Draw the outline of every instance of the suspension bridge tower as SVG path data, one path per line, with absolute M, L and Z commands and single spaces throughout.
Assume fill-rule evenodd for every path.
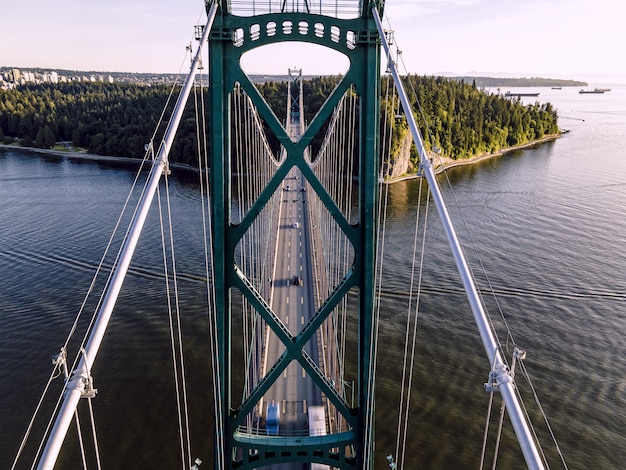
M 218 363 L 214 365 L 218 379 L 216 396 L 219 412 L 216 425 L 215 468 L 237 469 L 298 465 L 311 464 L 311 468 L 373 469 L 374 362 L 373 347 L 377 197 L 379 149 L 380 41 L 372 8 L 382 15 L 384 0 L 222 0 L 217 7 L 217 13 L 209 37 L 209 150 L 212 187 L 211 198 L 212 233 L 214 250 L 214 285 L 216 292 Z M 353 254 L 350 265 L 318 302 L 310 315 L 296 331 L 290 329 L 277 314 L 263 289 L 238 263 L 237 253 L 247 232 L 255 225 L 256 220 L 284 189 L 285 181 L 295 170 L 306 186 L 307 203 L 315 197 L 348 243 Z M 295 42 L 315 44 L 344 54 L 349 59 L 349 68 L 319 111 L 296 137 L 285 128 L 290 124 L 280 120 L 241 67 L 241 57 L 254 49 L 283 42 Z M 233 92 L 246 94 L 261 120 L 281 144 L 282 152 L 276 159 L 276 169 L 259 191 L 246 213 L 235 219 L 233 215 L 233 147 Z M 352 127 L 356 130 L 355 162 L 348 181 L 355 181 L 357 216 L 348 217 L 314 170 L 314 157 L 309 154 L 312 140 L 331 121 L 337 106 L 346 94 L 356 96 L 356 117 Z M 309 378 L 322 397 L 326 423 L 324 431 L 314 436 L 309 429 L 284 432 L 270 429 L 268 411 L 262 401 L 290 365 L 296 363 Z M 350 391 L 351 399 L 346 398 L 345 378 L 332 376 L 305 346 L 325 328 L 334 311 L 349 295 L 356 306 L 353 335 L 356 346 L 350 366 L 355 372 Z M 236 316 L 235 292 L 251 305 L 263 326 L 255 330 L 262 339 L 264 328 L 283 345 L 278 360 L 271 360 L 258 376 L 247 375 L 233 359 L 234 351 L 240 351 L 234 324 Z M 257 361 L 268 361 L 264 340 L 252 348 L 258 350 Z M 301 400 L 298 410 L 307 413 L 307 400 Z M 243 390 L 238 389 L 238 382 L 246 382 Z M 315 236 L 310 222 L 307 232 Z M 207 1 L 207 11 L 216 5 Z M 296 105 L 300 120 L 303 111 Z

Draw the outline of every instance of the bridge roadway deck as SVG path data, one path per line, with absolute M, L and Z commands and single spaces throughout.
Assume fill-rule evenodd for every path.
M 311 246 L 309 238 L 306 183 L 302 177 L 300 170 L 293 167 L 283 182 L 281 188 L 281 207 L 279 215 L 275 265 L 272 281 L 271 308 L 294 336 L 301 330 L 315 312 L 313 276 L 311 261 Z M 307 408 L 311 406 L 322 405 L 322 393 L 299 363 L 293 361 L 285 370 L 282 376 L 265 395 L 262 413 L 265 419 L 267 405 L 275 401 L 280 407 L 280 436 L 308 436 L 308 421 Z M 286 348 L 273 333 L 269 331 L 265 354 L 265 363 L 268 368 L 277 361 Z M 312 339 L 307 343 L 305 350 L 315 362 L 319 364 L 318 343 L 317 335 L 313 335 Z M 309 469 L 311 464 L 298 463 L 270 466 L 271 469 Z M 294 139 L 299 139 L 299 128 L 298 124 L 290 126 L 289 131 Z

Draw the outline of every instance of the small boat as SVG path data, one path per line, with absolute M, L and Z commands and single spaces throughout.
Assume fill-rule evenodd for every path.
M 557 90 L 562 90 L 562 87 L 553 87 L 550 89 Z

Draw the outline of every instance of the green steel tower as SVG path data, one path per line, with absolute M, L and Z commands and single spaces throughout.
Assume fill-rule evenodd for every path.
M 382 15 L 384 0 L 323 1 L 301 0 L 259 1 L 223 0 L 219 7 L 209 38 L 209 150 L 211 161 L 211 195 L 214 283 L 216 291 L 217 326 L 219 357 L 219 396 L 221 423 L 217 426 L 215 468 L 256 468 L 293 462 L 302 462 L 348 469 L 373 468 L 373 346 L 377 197 L 379 156 L 380 39 L 371 9 Z M 354 263 L 303 330 L 294 336 L 281 327 L 270 307 L 236 266 L 235 251 L 239 242 L 290 171 L 298 169 L 350 242 L 354 250 Z M 349 60 L 349 69 L 297 142 L 291 139 L 280 121 L 241 67 L 241 56 L 253 49 L 282 42 L 296 42 L 320 45 L 344 54 Z M 341 432 L 319 436 L 274 436 L 246 434 L 239 431 L 272 384 L 289 363 L 299 362 L 344 420 L 347 427 Z M 280 142 L 286 154 L 273 177 L 245 216 L 235 224 L 231 216 L 231 120 L 230 97 L 237 84 L 250 98 L 267 126 Z M 358 96 L 358 211 L 358 221 L 347 220 L 314 174 L 304 155 L 313 138 L 330 118 L 341 97 L 351 88 Z M 358 292 L 358 352 L 356 402 L 350 404 L 338 393 L 333 385 L 303 354 L 304 345 L 349 291 Z M 283 357 L 262 377 L 241 404 L 234 405 L 232 393 L 232 290 L 239 290 L 286 347 Z

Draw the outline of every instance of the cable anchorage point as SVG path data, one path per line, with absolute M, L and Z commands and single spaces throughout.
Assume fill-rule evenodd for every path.
M 486 391 L 490 393 L 492 392 L 496 392 L 500 390 L 500 385 L 507 383 L 514 383 L 514 375 L 509 371 L 508 367 L 504 364 L 498 364 L 489 372 L 489 378 L 488 382 L 484 384 Z
M 66 348 L 62 347 L 58 355 L 52 356 L 52 364 L 62 369 L 66 382 L 69 376 L 69 372 L 67 366 L 67 355 Z

